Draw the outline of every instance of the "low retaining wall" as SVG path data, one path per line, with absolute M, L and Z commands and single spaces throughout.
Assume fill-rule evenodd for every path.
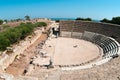
M 72 70 L 70 71 L 75 70 L 86 69 L 91 68 L 95 66 L 103 64 L 109 61 L 110 60 L 112 59 L 110 58 L 105 58 L 107 59 L 103 59 L 97 62 L 86 65 L 80 66 L 67 67 L 63 67 L 60 69 L 67 71 Z

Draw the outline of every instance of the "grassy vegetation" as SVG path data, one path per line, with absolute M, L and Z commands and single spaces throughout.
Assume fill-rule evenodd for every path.
M 45 26 L 43 27 L 47 26 L 47 24 L 43 22 L 40 22 L 33 24 L 29 22 L 29 23 L 24 24 L 26 23 L 22 23 L 18 26 L 13 28 L 8 28 L 4 31 L 0 32 L 0 51 L 4 51 L 6 48 L 7 47 L 14 43 L 18 42 L 18 41 L 23 39 L 27 36 L 33 32 L 34 28 L 39 27 Z
M 3 24 L 2 27 L 4 29 L 11 27 L 10 26 L 6 24 Z
M 3 24 L 3 20 L 0 19 L 0 25 Z

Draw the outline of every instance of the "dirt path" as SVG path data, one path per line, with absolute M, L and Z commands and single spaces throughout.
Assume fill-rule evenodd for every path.
M 36 45 L 37 47 L 38 43 L 40 43 L 44 40 L 46 40 L 47 36 L 47 34 L 43 34 L 43 32 L 40 37 L 36 40 L 34 44 L 31 45 L 27 50 L 23 52 L 24 53 L 20 55 L 20 59 L 15 59 L 15 60 L 6 70 L 7 73 L 12 74 L 15 76 L 20 75 L 22 75 L 24 71 L 25 68 L 29 65 L 30 59 L 36 55 L 34 52 L 35 48 Z

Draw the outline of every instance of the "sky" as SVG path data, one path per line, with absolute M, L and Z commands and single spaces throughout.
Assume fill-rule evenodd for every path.
M 80 17 L 85 18 L 90 17 L 90 18 L 99 20 L 104 18 L 111 19 L 112 19 L 112 17 L 120 16 L 120 0 L 0 0 L 0 19 L 9 19 L 24 18 L 25 15 L 29 15 L 32 18 L 64 18 L 75 18 Z

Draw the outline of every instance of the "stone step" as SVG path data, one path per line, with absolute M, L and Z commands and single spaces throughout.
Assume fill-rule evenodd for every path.
M 14 80 L 40 80 L 36 77 L 24 76 L 17 76 L 19 77 L 15 77 Z
M 60 80 L 61 75 L 61 71 L 59 70 L 57 70 L 57 71 L 49 75 L 45 80 Z

